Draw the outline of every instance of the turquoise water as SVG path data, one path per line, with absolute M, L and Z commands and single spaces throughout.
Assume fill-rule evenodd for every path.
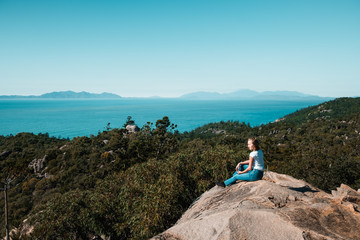
M 128 99 L 106 100 L 30 100 L 0 100 L 0 135 L 14 135 L 20 132 L 47 133 L 51 136 L 60 137 L 90 136 L 91 134 L 95 135 L 100 131 L 104 131 L 108 122 L 112 128 L 122 127 L 128 116 L 132 116 L 138 126 L 141 127 L 148 122 L 155 122 L 164 116 L 168 116 L 171 122 L 178 125 L 179 132 L 190 131 L 207 123 L 231 120 L 249 123 L 253 126 L 269 123 L 285 115 L 293 112 L 302 108 L 322 103 L 319 101 L 250 101 L 246 100 L 236 101 L 211 101 L 168 99 Z

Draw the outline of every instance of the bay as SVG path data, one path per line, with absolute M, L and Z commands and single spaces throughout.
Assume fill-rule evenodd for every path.
M 290 113 L 303 108 L 321 103 L 321 100 L 274 101 L 254 100 L 219 100 L 215 101 L 207 100 L 157 99 L 124 99 L 109 100 L 51 99 L 14 99 L 0 100 L 0 135 L 14 135 L 21 132 L 47 133 L 51 136 L 66 138 L 72 138 L 78 136 L 89 136 L 105 130 L 108 122 L 112 128 L 122 127 L 126 121 L 127 116 L 131 116 L 137 125 L 141 127 L 148 122 L 155 122 L 163 117 L 168 116 L 171 122 L 177 124 L 179 132 L 190 131 L 208 123 L 232 120 L 248 123 L 253 126 L 269 123 Z

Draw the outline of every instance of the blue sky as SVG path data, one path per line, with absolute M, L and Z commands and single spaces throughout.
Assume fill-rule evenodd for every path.
M 126 97 L 142 97 L 153 96 L 174 97 L 197 91 L 214 91 L 225 93 L 241 89 L 250 89 L 258 91 L 288 90 L 323 96 L 339 97 L 344 96 L 358 96 L 360 91 L 360 0 L 304 0 L 300 1 L 236 0 L 203 0 L 196 1 L 178 0 L 119 0 L 115 1 L 75 0 L 54 1 L 50 0 L 0 0 L 0 95 L 39 95 L 47 92 L 71 90 L 99 93 L 110 92 Z

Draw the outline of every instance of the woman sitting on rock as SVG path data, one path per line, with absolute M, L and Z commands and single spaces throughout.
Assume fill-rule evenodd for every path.
M 228 179 L 223 182 L 219 182 L 215 184 L 222 187 L 224 187 L 234 183 L 238 180 L 248 181 L 252 181 L 261 180 L 263 176 L 264 170 L 264 166 L 263 153 L 260 149 L 259 145 L 259 141 L 255 138 L 249 138 L 248 141 L 248 148 L 252 151 L 249 156 L 249 160 L 243 161 L 244 162 L 239 162 L 236 167 L 236 170 L 232 177 Z

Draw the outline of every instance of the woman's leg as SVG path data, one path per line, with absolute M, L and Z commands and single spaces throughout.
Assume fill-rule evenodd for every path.
M 240 166 L 239 170 L 242 171 L 243 171 L 248 168 L 249 165 L 245 164 L 247 165 L 240 165 Z
M 224 181 L 224 182 L 226 186 L 231 184 L 237 181 L 238 180 L 240 180 L 236 177 L 244 174 L 238 174 L 237 171 L 235 171 L 232 178 L 227 179 L 229 180 Z M 240 165 L 239 170 L 240 171 L 241 171 L 245 170 L 248 166 L 249 165 Z
M 239 170 L 240 171 L 244 171 L 247 167 L 248 169 L 248 165 L 240 165 Z M 233 176 L 238 175 L 237 171 L 235 171 L 233 175 Z
M 234 176 L 224 181 L 225 186 L 227 186 L 232 184 L 236 182 L 237 180 L 236 176 L 240 174 L 235 173 L 237 174 L 232 175 Z
M 250 172 L 246 172 L 248 173 L 241 174 L 237 174 L 237 173 L 233 175 L 234 176 L 224 181 L 225 185 L 227 186 L 234 183 L 238 180 L 251 181 L 251 177 Z
M 263 174 L 261 174 L 262 172 L 258 170 L 252 170 L 248 172 L 243 174 L 234 174 L 233 177 L 230 178 L 225 181 L 224 182 L 226 186 L 230 185 L 230 184 L 234 183 L 238 180 L 249 181 L 254 181 L 259 180 L 261 179 Z

